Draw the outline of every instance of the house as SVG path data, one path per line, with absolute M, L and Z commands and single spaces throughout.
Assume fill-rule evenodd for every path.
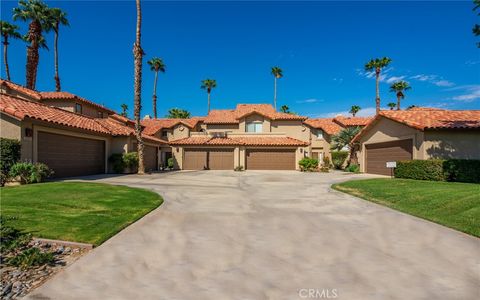
M 357 154 L 361 172 L 390 175 L 391 170 L 386 167 L 386 162 L 416 159 L 439 159 L 448 158 L 471 159 L 480 159 L 480 110 L 448 110 L 432 108 L 415 108 L 406 110 L 381 111 L 370 123 L 359 132 L 352 142 L 358 150 Z
M 136 139 L 134 135 L 134 123 L 130 120 L 105 107 L 83 98 L 66 92 L 42 92 L 34 91 L 8 81 L 0 80 L 0 107 L 1 137 L 21 140 L 21 161 L 41 162 L 45 163 L 54 170 L 56 177 L 66 177 L 105 173 L 111 170 L 107 159 L 114 153 L 124 153 L 136 151 Z M 146 170 L 157 170 L 159 149 L 168 143 L 154 136 L 143 134 L 145 145 L 145 158 Z

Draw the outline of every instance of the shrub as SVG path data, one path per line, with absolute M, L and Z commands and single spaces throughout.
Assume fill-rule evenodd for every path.
M 6 218 L 0 215 L 0 251 L 2 255 L 13 250 L 18 249 L 24 247 L 28 244 L 31 239 L 31 235 L 13 227 L 7 224 L 6 223 Z
M 331 151 L 332 158 L 332 162 L 336 170 L 337 169 L 342 169 L 343 166 L 345 161 L 349 154 L 349 152 L 347 151 L 333 151 L 332 153 Z
M 330 159 L 329 157 L 325 156 L 323 159 L 323 163 L 320 169 L 320 172 L 323 172 L 328 173 L 331 166 Z
M 25 250 L 13 257 L 8 260 L 7 264 L 25 269 L 33 266 L 37 266 L 54 263 L 54 257 L 52 252 L 42 252 L 37 248 L 33 247 Z
M 134 168 L 138 167 L 138 156 L 137 152 L 128 152 L 130 153 L 125 153 L 122 158 L 126 168 Z
M 421 180 L 443 181 L 446 180 L 443 170 L 443 160 L 436 160 L 419 160 L 401 161 L 397 162 L 397 166 L 394 171 L 395 178 L 403 178 Z
M 34 164 L 26 162 L 20 162 L 13 165 L 10 170 L 9 176 L 14 178 L 19 177 L 21 184 L 39 183 L 43 181 L 47 178 L 53 175 L 53 171 L 46 165 L 42 163 L 38 163 Z
M 238 166 L 234 168 L 234 171 L 243 171 L 244 169 L 244 167 L 242 166 Z
M 21 152 L 21 143 L 17 140 L 12 139 L 0 138 L 0 186 L 4 186 L 4 184 L 8 179 L 8 175 L 11 167 L 20 160 Z
M 0 169 L 0 187 L 3 187 L 7 181 L 8 180 L 8 176 L 2 171 Z
M 319 164 L 318 160 L 313 158 L 305 157 L 299 161 L 299 164 L 301 171 L 305 172 L 306 171 L 310 172 L 315 170 L 318 168 L 318 164 Z
M 360 169 L 358 164 L 352 164 L 348 166 L 345 169 L 345 171 L 350 172 L 357 173 L 361 170 Z
M 128 168 L 132 169 L 138 167 L 138 157 L 137 152 L 128 152 L 130 153 L 119 154 L 121 153 L 116 153 L 112 154 L 109 158 L 109 162 L 112 166 L 113 171 L 116 173 L 124 173 L 126 168 Z
M 174 161 L 173 157 L 169 157 L 171 158 L 168 158 L 167 163 L 168 168 L 173 169 L 174 165 Z
M 473 183 L 480 183 L 480 160 L 454 159 L 449 159 L 444 161 L 443 165 L 443 169 L 445 176 L 448 181 L 464 182 Z

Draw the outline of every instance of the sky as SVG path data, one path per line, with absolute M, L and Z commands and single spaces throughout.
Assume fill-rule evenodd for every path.
M 394 2 L 390 1 L 282 2 L 181 2 L 143 1 L 142 47 L 145 51 L 142 90 L 142 115 L 152 115 L 152 98 L 154 74 L 145 62 L 155 56 L 161 57 L 167 66 L 165 73 L 158 76 L 158 116 L 164 116 L 171 107 L 189 110 L 194 115 L 205 115 L 207 110 L 207 94 L 200 87 L 202 79 L 211 78 L 217 80 L 217 88 L 212 91 L 212 109 L 233 109 L 237 103 L 273 103 L 273 77 L 270 72 L 271 67 L 280 66 L 285 76 L 278 81 L 278 105 L 287 105 L 296 113 L 311 117 L 328 117 L 347 113 L 352 105 L 359 105 L 362 109 L 359 115 L 370 115 L 374 113 L 375 97 L 375 80 L 373 75 L 364 71 L 364 66 L 371 58 L 389 56 L 393 62 L 383 72 L 380 85 L 382 106 L 396 101 L 395 94 L 388 91 L 390 84 L 399 79 L 408 81 L 411 87 L 402 103 L 403 108 L 411 105 L 437 107 L 449 109 L 480 109 L 480 50 L 476 44 L 480 39 L 473 36 L 471 27 L 480 21 L 470 1 L 416 1 Z M 62 89 L 99 103 L 119 112 L 121 103 L 127 103 L 131 117 L 133 110 L 133 59 L 132 48 L 135 37 L 136 10 L 134 1 L 44 1 L 51 7 L 59 7 L 67 12 L 70 26 L 60 28 L 59 58 Z M 46 34 L 49 51 L 41 49 L 37 83 L 37 91 L 54 91 L 53 34 Z M 26 44 L 15 39 L 9 46 L 9 59 L 12 81 L 25 85 Z M 1 20 L 12 21 L 12 9 L 17 6 L 17 1 L 1 1 Z M 28 28 L 27 22 L 15 21 L 24 34 Z M 1 77 L 6 78 L 2 58 Z

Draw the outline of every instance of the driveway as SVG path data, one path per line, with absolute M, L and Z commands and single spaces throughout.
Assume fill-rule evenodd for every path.
M 352 299 L 480 299 L 480 239 L 329 189 L 332 183 L 355 178 L 367 178 L 366 175 L 325 174 L 282 171 L 274 172 L 186 171 L 181 172 L 140 176 L 134 175 L 97 179 L 95 181 L 154 189 L 166 199 L 163 205 L 100 246 L 30 294 L 29 299 L 292 299 L 319 299 L 323 298 Z

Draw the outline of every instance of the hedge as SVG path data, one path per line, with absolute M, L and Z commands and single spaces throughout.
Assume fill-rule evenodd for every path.
M 394 172 L 396 178 L 403 178 L 420 180 L 441 181 L 450 181 L 476 183 L 480 183 L 480 160 L 452 159 L 443 160 L 437 159 L 430 160 L 414 160 L 397 162 L 397 166 Z
M 299 166 L 302 172 L 310 172 L 316 170 L 318 167 L 319 162 L 318 160 L 313 158 L 305 157 L 299 161 Z
M 0 172 L 7 175 L 12 165 L 13 165 L 20 160 L 21 150 L 21 143 L 17 140 L 14 139 L 0 138 Z

